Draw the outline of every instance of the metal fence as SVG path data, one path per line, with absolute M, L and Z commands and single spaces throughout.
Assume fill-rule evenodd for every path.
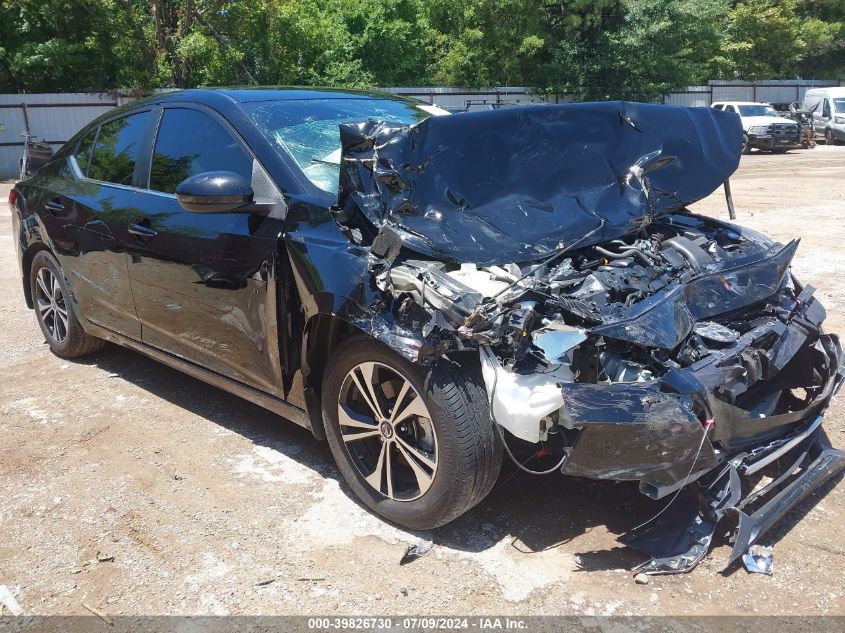
M 738 81 L 718 81 L 714 80 L 703 86 L 693 86 L 684 91 L 673 92 L 664 96 L 663 103 L 688 106 L 708 106 L 715 102 L 726 101 L 746 101 L 772 103 L 802 101 L 807 90 L 817 87 L 839 86 L 842 82 L 836 81 L 792 80 L 774 80 L 765 82 L 753 83 Z
M 62 94 L 0 94 L 0 178 L 14 178 L 19 172 L 19 162 L 22 157 L 24 145 L 24 135 L 28 133 L 45 139 L 56 149 L 93 119 L 127 100 L 119 95 L 83 93 L 66 93 Z
M 22 156 L 24 144 L 23 134 L 31 134 L 47 140 L 56 149 L 92 120 L 116 106 L 133 100 L 134 96 L 118 93 L 108 94 L 73 93 L 53 94 L 0 94 L 0 179 L 15 178 L 19 173 L 19 162 Z M 416 98 L 452 111 L 477 111 L 517 105 L 572 102 L 578 100 L 578 94 L 537 95 L 525 87 L 500 87 L 476 90 L 460 88 L 434 87 L 388 87 L 380 89 L 386 92 Z M 730 100 L 776 102 L 801 101 L 808 88 L 841 85 L 839 81 L 786 80 L 753 83 L 738 81 L 710 81 L 706 86 L 693 86 L 684 91 L 674 92 L 664 96 L 663 102 L 669 104 L 705 107 L 716 101 Z

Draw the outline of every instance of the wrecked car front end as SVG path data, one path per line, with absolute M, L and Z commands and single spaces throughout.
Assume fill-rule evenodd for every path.
M 823 332 L 824 308 L 791 274 L 790 265 L 799 243 L 777 244 L 749 230 L 690 213 L 686 206 L 716 190 L 738 166 L 742 132 L 737 118 L 718 111 L 616 102 L 508 110 L 430 119 L 410 127 L 372 121 L 342 125 L 341 193 L 334 214 L 352 240 L 369 248 L 374 299 L 365 309 L 358 325 L 417 363 L 457 351 L 477 354 L 488 395 L 492 420 L 514 451 L 537 450 L 558 459 L 553 471 L 589 478 L 638 481 L 640 491 L 652 499 L 680 500 L 659 521 L 629 536 L 627 542 L 654 557 L 641 568 L 650 574 L 689 571 L 705 554 L 720 518 L 731 515 L 740 522 L 732 561 L 798 501 L 845 468 L 845 455 L 828 447 L 820 418 L 845 377 L 843 353 L 837 337 Z M 746 478 L 787 462 L 766 488 L 750 490 Z M 752 513 L 769 495 L 775 497 Z

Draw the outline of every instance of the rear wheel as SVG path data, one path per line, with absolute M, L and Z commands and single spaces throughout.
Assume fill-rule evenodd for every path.
M 86 334 L 76 318 L 68 289 L 60 265 L 48 251 L 40 251 L 33 259 L 30 275 L 30 288 L 37 319 L 45 338 L 53 353 L 63 358 L 75 358 L 100 350 L 106 342 Z
M 432 529 L 453 520 L 481 501 L 489 492 L 498 476 L 502 459 L 502 449 L 490 418 L 480 372 L 476 368 L 464 367 L 448 359 L 440 359 L 429 369 L 414 365 L 374 340 L 361 337 L 345 342 L 334 354 L 323 384 L 322 402 L 327 439 L 340 471 L 358 497 L 371 509 L 386 519 L 412 529 Z

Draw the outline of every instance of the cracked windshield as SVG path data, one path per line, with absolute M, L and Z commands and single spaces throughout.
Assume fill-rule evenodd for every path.
M 371 119 L 406 124 L 416 123 L 431 115 L 415 103 L 384 99 L 361 98 L 342 98 L 336 99 L 271 101 L 243 104 L 260 130 L 279 152 L 284 152 L 291 156 L 313 184 L 328 193 L 336 193 L 339 179 L 340 147 L 339 127 L 341 123 L 361 121 Z

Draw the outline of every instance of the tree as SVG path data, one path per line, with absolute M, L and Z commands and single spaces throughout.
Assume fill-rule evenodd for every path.
M 0 17 L 0 65 L 2 69 L 0 88 L 7 91 L 12 90 L 49 91 L 83 89 L 100 89 L 114 87 L 123 67 L 132 62 L 123 56 L 124 50 L 116 44 L 123 26 L 119 18 L 109 13 L 110 0 L 4 0 Z
M 713 67 L 713 60 L 722 45 L 723 18 L 727 8 L 724 0 L 625 0 L 615 5 L 609 6 L 571 39 L 562 39 L 555 52 L 553 66 L 549 76 L 559 80 L 548 86 L 551 90 L 578 93 L 589 99 L 599 100 L 616 98 L 651 101 L 670 91 L 706 80 Z
M 542 92 L 573 92 L 592 99 L 621 98 L 653 100 L 665 92 L 712 78 L 829 77 L 845 72 L 845 2 L 841 0 L 407 0 L 0 0 L 0 91 L 50 91 L 250 84 L 285 85 L 323 85 L 357 87 L 439 84 L 458 86 L 526 85 Z
M 733 7 L 728 14 L 728 39 L 725 45 L 725 59 L 733 77 L 754 80 L 799 77 L 801 68 L 825 67 L 825 57 L 836 45 L 836 39 L 842 32 L 842 23 L 829 22 L 810 16 L 801 17 L 797 0 L 747 0 Z

